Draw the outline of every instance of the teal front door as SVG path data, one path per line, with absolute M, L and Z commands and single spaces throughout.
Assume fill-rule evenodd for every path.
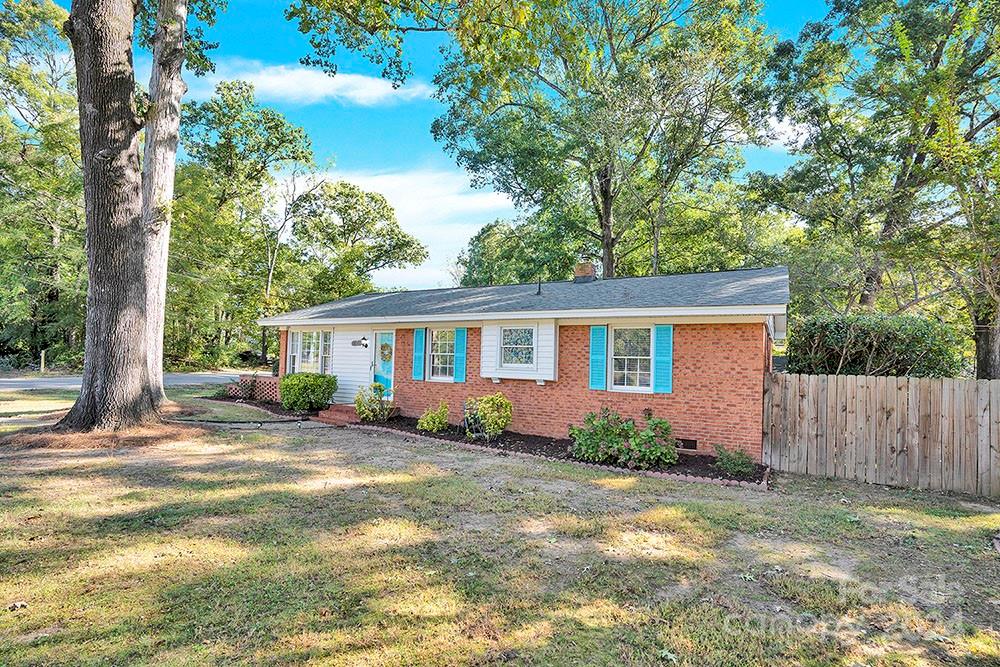
M 387 395 L 391 396 L 393 383 L 394 357 L 394 331 L 389 331 L 376 332 L 373 371 L 374 381 L 382 384 L 387 390 Z

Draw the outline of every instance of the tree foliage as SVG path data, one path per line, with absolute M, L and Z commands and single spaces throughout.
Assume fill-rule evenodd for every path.
M 957 338 L 951 329 L 933 320 L 909 315 L 898 316 L 870 313 L 861 313 L 847 316 L 819 315 L 810 317 L 798 324 L 788 346 L 788 372 L 813 374 L 875 375 L 933 377 L 950 377 L 959 375 L 963 361 L 958 351 Z

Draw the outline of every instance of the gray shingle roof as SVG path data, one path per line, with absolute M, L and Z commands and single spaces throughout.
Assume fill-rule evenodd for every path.
M 537 284 L 528 284 L 462 288 L 452 288 L 364 294 L 264 319 L 260 323 L 269 325 L 296 324 L 344 319 L 359 320 L 454 315 L 470 315 L 483 316 L 532 312 L 553 312 L 572 316 L 574 311 L 601 309 L 618 310 L 661 308 L 767 306 L 785 306 L 789 299 L 787 267 L 780 267 L 632 278 L 619 278 L 580 283 L 569 281 L 542 283 L 540 295 L 536 294 Z

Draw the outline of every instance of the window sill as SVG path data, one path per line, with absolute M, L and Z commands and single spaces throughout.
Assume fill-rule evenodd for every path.
M 609 391 L 620 393 L 643 394 L 652 394 L 654 393 L 652 388 L 638 387 L 611 387 Z
M 429 377 L 425 380 L 429 382 L 446 383 L 454 383 L 454 376 L 450 377 Z

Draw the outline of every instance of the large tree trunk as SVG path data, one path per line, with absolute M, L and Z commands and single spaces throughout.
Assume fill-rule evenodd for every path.
M 976 375 L 978 379 L 1000 379 L 1000 308 L 995 303 L 988 307 L 981 308 L 973 313 L 973 322 L 975 326 L 974 337 L 976 356 Z
M 615 251 L 617 240 L 614 233 L 614 227 L 613 206 L 615 197 L 614 186 L 614 166 L 608 165 L 599 170 L 597 177 L 597 200 L 595 204 L 601 232 L 602 254 L 602 278 L 614 278 L 617 270 Z
M 80 396 L 59 426 L 78 429 L 115 429 L 159 419 L 148 373 L 146 313 L 147 305 L 146 236 L 141 217 L 141 189 L 139 155 L 139 134 L 142 124 L 136 113 L 134 70 L 132 61 L 134 5 L 127 0 L 74 0 L 65 30 L 73 46 L 77 81 L 86 219 L 88 282 L 84 372 Z
M 182 78 L 185 30 L 187 15 L 187 0 L 161 0 L 158 9 L 151 78 L 149 87 L 150 107 L 147 115 L 142 180 L 142 220 L 149 236 L 146 257 L 150 280 L 147 296 L 147 324 L 148 366 L 151 387 L 157 406 L 166 400 L 163 384 L 163 351 L 165 306 L 172 208 L 182 98 L 187 89 Z

